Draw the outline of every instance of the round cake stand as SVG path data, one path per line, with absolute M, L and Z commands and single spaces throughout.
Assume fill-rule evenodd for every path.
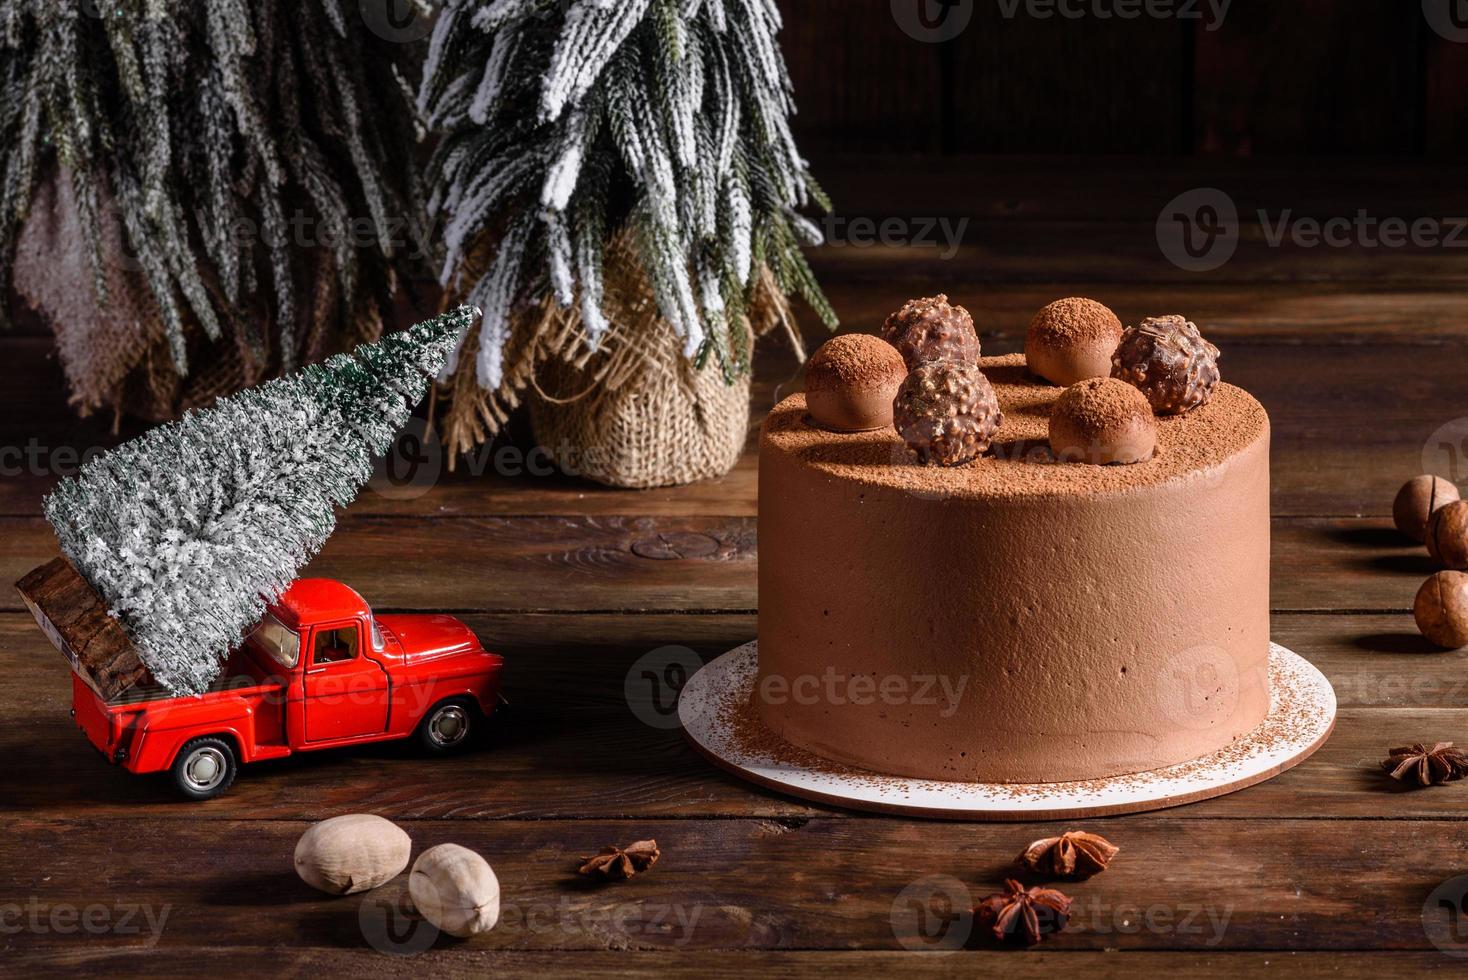
M 1078 782 L 1019 784 L 952 782 L 884 775 L 816 759 L 796 749 L 790 757 L 806 757 L 806 763 L 785 762 L 766 746 L 783 743 L 764 730 L 751 711 L 738 709 L 749 702 L 757 677 L 757 640 L 731 651 L 702 667 L 684 686 L 679 701 L 679 718 L 692 745 L 715 764 L 756 784 L 802 798 L 853 809 L 936 818 L 990 821 L 1022 821 L 1091 817 L 1161 809 L 1220 796 L 1269 779 L 1306 759 L 1325 742 L 1334 727 L 1337 705 L 1333 687 L 1313 665 L 1288 649 L 1271 643 L 1270 662 L 1271 710 L 1260 727 L 1215 753 L 1169 767 L 1137 774 Z

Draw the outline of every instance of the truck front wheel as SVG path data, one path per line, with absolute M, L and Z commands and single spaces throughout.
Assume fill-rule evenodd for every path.
M 229 741 L 213 736 L 194 739 L 185 744 L 178 754 L 171 769 L 171 777 L 177 789 L 187 798 L 197 801 L 209 800 L 225 792 L 235 780 L 238 768 L 235 750 Z
M 427 751 L 437 754 L 447 753 L 466 745 L 474 730 L 478 713 L 476 707 L 467 699 L 452 699 L 434 706 L 420 724 L 418 731 L 418 740 Z

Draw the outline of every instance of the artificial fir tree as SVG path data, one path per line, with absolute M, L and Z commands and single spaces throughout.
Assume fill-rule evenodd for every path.
M 372 475 L 373 460 L 388 447 L 478 311 L 467 307 L 219 401 L 214 407 L 190 413 L 90 461 L 76 478 L 64 481 L 46 501 L 45 510 L 67 556 L 121 620 L 156 681 L 177 694 L 199 693 L 210 684 L 228 652 L 318 550 L 335 527 L 335 507 L 347 505 Z
M 584 363 L 596 351 L 600 384 L 634 383 L 642 368 L 664 366 L 667 346 L 734 379 L 749 369 L 749 336 L 777 323 L 789 324 L 786 294 L 801 294 L 830 325 L 836 321 L 799 249 L 821 235 L 796 209 L 828 206 L 796 148 L 788 120 L 794 109 L 790 81 L 776 39 L 782 20 L 772 0 L 449 0 L 432 35 L 418 106 L 442 136 L 430 165 L 431 211 L 445 218 L 444 285 L 484 310 L 483 321 L 461 348 L 448 419 L 449 444 L 463 450 L 492 432 L 542 365 L 553 358 Z
M 399 275 L 412 268 L 422 224 L 411 95 L 393 64 L 413 47 L 374 34 L 355 0 L 0 0 L 0 171 L 0 293 L 15 285 L 51 322 L 74 401 L 83 412 L 108 407 L 156 418 L 379 335 Z

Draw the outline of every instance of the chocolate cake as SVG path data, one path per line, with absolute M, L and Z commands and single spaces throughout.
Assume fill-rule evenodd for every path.
M 1096 779 L 1157 769 L 1219 750 L 1259 726 L 1268 712 L 1269 422 L 1263 407 L 1243 390 L 1220 381 L 1209 400 L 1184 414 L 1157 417 L 1155 451 L 1143 462 L 1107 466 L 1057 460 L 1050 450 L 1050 418 L 1062 390 L 1027 373 L 1022 355 L 979 360 L 1004 420 L 983 456 L 952 467 L 922 465 L 893 428 L 842 434 L 813 427 L 801 393 L 776 406 L 763 427 L 759 472 L 759 715 L 769 729 L 804 751 L 880 773 L 946 780 L 1028 783 Z

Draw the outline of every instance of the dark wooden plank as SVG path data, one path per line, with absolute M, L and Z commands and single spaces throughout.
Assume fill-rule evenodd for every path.
M 680 612 L 753 610 L 755 606 L 755 521 L 750 518 L 448 518 L 432 521 L 380 517 L 345 518 L 321 554 L 302 573 L 345 580 L 380 608 L 482 611 L 595 611 Z M 1423 548 L 1398 536 L 1383 519 L 1277 518 L 1273 530 L 1273 604 L 1279 611 L 1406 610 L 1419 584 L 1434 570 Z M 0 528 L 11 544 L 0 560 L 0 576 L 17 577 L 56 556 L 56 546 L 49 527 L 41 518 L 2 518 Z M 0 611 L 21 609 L 18 596 L 0 594 Z
M 1424 31 L 1425 147 L 1428 157 L 1461 160 L 1468 152 L 1468 25 L 1461 25 L 1443 16 L 1454 8 L 1451 3 L 1441 2 L 1432 7 L 1428 30 Z
M 1277 515 L 1386 515 L 1399 484 L 1427 466 L 1468 486 L 1468 468 L 1435 451 L 1423 456 L 1435 430 L 1468 412 L 1461 395 L 1461 343 L 1468 340 L 1468 293 L 1439 293 L 1436 304 L 1423 303 L 1420 293 L 1334 294 L 1328 286 L 1296 295 L 1293 286 L 1262 290 L 1162 288 L 1093 287 L 1072 283 L 1026 287 L 972 288 L 945 282 L 895 281 L 837 293 L 838 302 L 850 325 L 874 330 L 900 297 L 945 289 L 975 312 L 989 353 L 1019 350 L 1029 317 L 1045 302 L 1062 295 L 1088 293 L 1112 304 L 1126 320 L 1183 309 L 1224 346 L 1223 376 L 1255 393 L 1270 411 L 1274 420 L 1274 509 Z M 349 511 L 354 515 L 443 517 L 551 515 L 699 517 L 749 517 L 756 513 L 756 459 L 747 454 L 728 476 L 683 487 L 641 492 L 618 491 L 547 473 L 532 448 L 493 446 L 449 472 L 441 453 L 430 454 L 405 493 L 388 485 L 370 484 Z M 73 473 L 77 457 L 100 450 L 90 434 L 66 432 L 63 408 L 54 405 L 47 421 L 23 406 L 1 428 L 37 425 L 41 461 L 67 460 L 68 466 L 45 465 L 0 479 L 0 516 L 34 515 L 56 478 Z M 757 420 L 783 395 L 800 387 L 800 366 L 786 348 L 772 344 L 762 358 L 751 414 Z M 1396 327 L 1391 344 L 1367 343 L 1368 338 Z M 811 330 L 809 344 L 817 345 L 824 334 Z M 1431 345 L 1451 344 L 1439 355 Z
M 402 821 L 417 851 L 443 842 L 458 843 L 486 855 L 502 886 L 502 912 L 499 927 L 474 941 L 475 949 L 554 950 L 903 949 L 903 940 L 920 945 L 918 914 L 935 914 L 948 890 L 957 909 L 996 889 L 1023 845 L 1053 829 L 1042 825 L 921 824 L 885 819 L 802 821 L 645 821 L 559 823 L 542 821 Z M 1434 950 L 1424 926 L 1424 900 L 1456 872 L 1442 857 L 1468 847 L 1468 827 L 1460 821 L 1395 821 L 1363 848 L 1358 822 L 1301 822 L 1296 820 L 1200 821 L 1153 815 L 1099 823 L 1122 852 L 1105 874 L 1067 888 L 1074 898 L 1071 929 L 1047 943 L 1049 950 Z M 289 858 L 305 822 L 130 820 L 131 846 L 118 849 L 114 821 L 23 819 L 13 821 L 0 847 L 9 889 L 48 921 L 54 909 L 139 906 L 166 920 L 156 933 L 87 935 L 91 949 L 137 947 L 154 940 L 161 950 L 206 946 L 360 950 L 387 939 L 384 918 L 402 890 L 402 877 L 363 898 L 333 898 L 313 892 L 293 875 Z M 664 856 L 648 875 L 621 886 L 591 887 L 573 873 L 578 858 L 607 842 L 656 837 Z M 30 948 L 75 948 L 77 938 L 46 928 L 24 937 Z M 1433 907 L 1427 919 L 1441 936 L 1447 912 Z
M 780 38 L 794 85 L 798 108 L 794 123 L 796 138 L 803 152 L 826 152 L 858 149 L 917 153 L 940 150 L 942 127 L 940 47 L 913 41 L 902 33 L 887 4 L 853 4 L 844 0 L 804 0 L 800 3 L 781 5 L 786 27 Z
M 7 679 L 7 715 L 0 723 L 0 770 L 8 790 L 0 810 L 40 816 L 62 812 L 74 817 L 143 816 L 186 822 L 267 817 L 317 819 L 358 805 L 400 818 L 533 819 L 744 817 L 777 819 L 842 813 L 752 787 L 707 765 L 674 730 L 647 723 L 660 721 L 637 668 L 641 658 L 675 645 L 690 666 L 736 646 L 755 636 L 754 616 L 495 615 L 467 617 L 486 644 L 507 656 L 506 692 L 511 701 L 486 743 L 463 756 L 429 760 L 402 743 L 308 756 L 249 766 L 228 795 L 203 807 L 180 802 L 161 777 L 135 777 L 102 761 L 67 716 L 71 688 L 60 658 L 41 656 L 47 643 L 21 614 L 0 614 L 0 670 Z M 1280 777 L 1237 794 L 1171 811 L 1178 819 L 1245 818 L 1282 814 L 1331 818 L 1460 817 L 1465 802 L 1455 787 L 1405 794 L 1375 768 L 1388 747 L 1406 742 L 1454 738 L 1468 726 L 1464 702 L 1468 653 L 1428 652 L 1412 638 L 1409 616 L 1276 616 L 1273 637 L 1315 662 L 1335 686 L 1344 708 L 1334 736 L 1316 756 Z
M 831 195 L 839 214 L 874 217 L 929 216 L 1018 223 L 1036 220 L 1102 222 L 1155 220 L 1163 203 L 1188 190 L 1203 187 L 1223 188 L 1234 200 L 1242 216 L 1257 219 L 1258 210 L 1319 218 L 1355 215 L 1359 208 L 1382 217 L 1440 217 L 1462 214 L 1459 168 L 1446 161 L 1287 159 L 1122 154 L 1102 156 L 1048 155 L 1003 155 L 905 156 L 894 154 L 812 154 L 814 171 Z
M 1370 231 L 1357 231 L 1355 209 L 1336 216 L 1343 224 L 1328 231 L 1336 245 L 1325 244 L 1320 223 L 1302 224 L 1297 213 L 1268 212 L 1261 224 L 1256 215 L 1239 212 L 1237 244 L 1221 265 L 1205 273 L 1189 271 L 1172 261 L 1159 243 L 1158 217 L 1176 210 L 1192 214 L 1192 208 L 1159 193 L 1146 220 L 1106 222 L 1041 220 L 1019 223 L 984 219 L 967 222 L 961 244 L 955 251 L 941 236 L 942 247 L 909 247 L 925 228 L 914 223 L 911 231 L 872 240 L 876 232 L 863 229 L 866 247 L 842 246 L 840 237 L 811 253 L 818 274 L 827 285 L 883 277 L 902 279 L 937 275 L 951 283 L 1033 283 L 1075 281 L 1122 284 L 1232 283 L 1236 284 L 1348 282 L 1352 284 L 1458 287 L 1468 276 L 1468 264 L 1460 261 L 1468 238 L 1468 226 L 1462 217 L 1449 215 L 1414 237 L 1409 222 L 1394 213 L 1366 215 Z M 1388 217 L 1393 219 L 1388 248 L 1381 223 Z M 941 233 L 928 229 L 927 238 Z
M 953 42 L 951 148 L 961 152 L 1091 154 L 1177 153 L 1186 149 L 1190 139 L 1183 131 L 1185 88 L 1180 82 L 1187 68 L 1184 25 L 1174 18 L 1093 16 L 1093 5 L 1071 4 L 1064 9 L 1081 13 L 1068 16 L 1055 5 L 1018 3 L 959 4 L 955 9 L 972 11 L 972 21 Z
M 79 944 L 74 948 L 11 952 L 7 961 L 21 974 L 64 968 L 72 976 L 145 974 L 163 980 L 193 980 L 200 975 L 229 975 L 244 962 L 261 974 L 299 976 L 350 975 L 419 980 L 427 967 L 444 976 L 552 976 L 643 977 L 653 974 L 678 980 L 706 980 L 711 976 L 755 975 L 772 978 L 829 978 L 847 980 L 853 976 L 949 977 L 1002 975 L 1013 980 L 1053 980 L 1058 974 L 1110 980 L 1134 980 L 1139 976 L 1165 976 L 1182 980 L 1237 980 L 1238 976 L 1283 971 L 1300 980 L 1376 980 L 1383 976 L 1451 974 L 1458 964 L 1439 952 L 1220 952 L 1216 953 L 1039 951 L 1018 955 L 1012 951 L 967 950 L 961 956 L 915 955 L 911 952 L 841 951 L 679 951 L 676 955 L 646 950 L 529 952 L 484 948 L 475 942 L 436 946 L 429 956 L 385 956 L 371 949 L 265 949 L 250 946 L 173 949 L 96 949 Z
M 1420 4 L 1386 0 L 1360 0 L 1344 5 L 1327 0 L 1295 0 L 1289 3 L 1243 0 L 1233 4 L 1221 30 L 1196 32 L 1197 148 L 1204 152 L 1245 155 L 1346 153 L 1405 154 L 1416 150 L 1418 74 L 1417 41 L 1422 13 Z

